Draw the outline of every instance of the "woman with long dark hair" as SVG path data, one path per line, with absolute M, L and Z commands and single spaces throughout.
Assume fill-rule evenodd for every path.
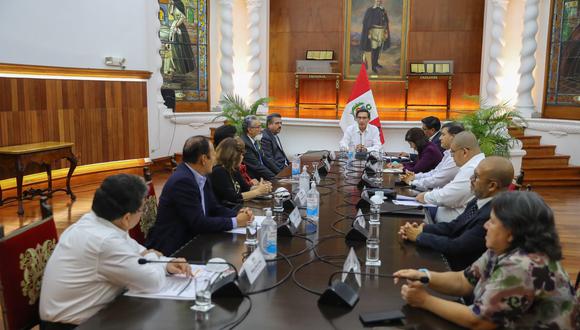
M 435 291 L 448 295 L 463 296 L 473 294 L 474 300 L 473 305 L 467 306 L 430 295 L 419 282 L 411 281 L 401 287 L 402 296 L 410 305 L 426 309 L 463 327 L 484 329 L 505 328 L 530 329 L 578 329 L 579 304 L 574 295 L 574 290 L 566 273 L 560 263 L 562 256 L 561 247 L 555 226 L 553 213 L 540 196 L 533 192 L 504 192 L 492 201 L 492 210 L 490 218 L 486 223 L 486 245 L 488 249 L 478 260 L 462 272 L 430 272 L 426 270 L 400 270 L 393 275 L 414 279 L 429 276 L 429 287 Z
M 216 163 L 210 176 L 214 193 L 220 202 L 225 205 L 239 204 L 245 200 L 251 199 L 271 192 L 272 184 L 267 181 L 261 181 L 253 186 L 247 184 L 240 173 L 239 167 L 242 162 L 244 153 L 245 146 L 242 140 L 238 137 L 233 138 L 229 137 L 221 141 L 217 147 L 216 154 Z
M 429 140 L 421 128 L 412 128 L 405 134 L 405 140 L 409 143 L 410 147 L 416 150 L 418 154 L 416 160 L 404 163 L 401 166 L 406 170 L 415 173 L 429 172 L 437 166 L 442 160 L 443 156 L 438 146 L 430 141 Z

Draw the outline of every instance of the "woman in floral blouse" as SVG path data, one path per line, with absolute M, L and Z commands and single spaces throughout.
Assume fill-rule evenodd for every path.
M 574 295 L 574 290 L 566 273 L 559 262 L 562 257 L 560 242 L 555 228 L 553 212 L 537 194 L 532 192 L 507 192 L 500 195 L 493 200 L 491 216 L 485 225 L 487 251 L 475 262 L 462 272 L 449 272 L 441 273 L 424 270 L 400 270 L 393 275 L 409 278 L 430 277 L 429 287 L 435 291 L 449 295 L 461 296 L 474 295 L 474 304 L 467 306 L 430 295 L 418 281 L 410 281 L 402 287 L 401 292 L 403 299 L 413 306 L 426 309 L 446 319 L 465 327 L 483 329 L 505 328 L 546 329 L 579 329 L 579 304 Z

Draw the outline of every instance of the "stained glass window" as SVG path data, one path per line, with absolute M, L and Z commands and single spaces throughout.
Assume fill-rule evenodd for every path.
M 555 0 L 553 12 L 549 60 L 549 71 L 547 91 L 547 105 L 566 105 L 573 104 L 573 98 L 580 94 L 580 25 L 579 0 Z
M 161 72 L 164 80 L 161 88 L 173 90 L 175 94 L 176 108 L 190 108 L 187 104 L 203 102 L 208 102 L 208 83 L 207 62 L 208 34 L 207 0 L 159 0 L 160 7 L 159 18 L 161 25 L 159 33 L 162 45 L 160 52 L 162 60 Z

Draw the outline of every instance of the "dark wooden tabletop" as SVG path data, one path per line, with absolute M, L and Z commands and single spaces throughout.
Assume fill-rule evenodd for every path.
M 454 325 L 428 312 L 406 305 L 400 295 L 400 285 L 395 285 L 391 279 L 368 275 L 362 275 L 362 286 L 359 291 L 360 301 L 351 309 L 332 307 L 317 304 L 319 296 L 300 288 L 292 278 L 292 271 L 300 268 L 295 274 L 296 282 L 314 291 L 323 292 L 327 287 L 330 273 L 341 270 L 348 248 L 343 234 L 350 229 L 356 210 L 353 205 L 360 199 L 360 192 L 356 186 L 360 177 L 360 165 L 345 171 L 345 162 L 335 161 L 327 178 L 322 180 L 319 189 L 321 196 L 319 232 L 305 237 L 278 237 L 278 252 L 290 258 L 268 262 L 265 270 L 250 288 L 242 277 L 241 284 L 252 302 L 247 299 L 241 301 L 227 298 L 214 299 L 215 308 L 206 313 L 191 311 L 192 301 L 158 300 L 120 296 L 110 305 L 80 326 L 80 329 L 182 329 L 191 328 L 202 329 L 229 328 L 228 324 L 235 322 L 249 309 L 249 313 L 236 328 L 245 329 L 354 329 L 364 327 L 359 320 L 360 313 L 400 310 L 407 316 L 403 323 L 393 324 L 393 328 L 420 329 L 455 329 Z M 400 241 L 397 236 L 398 227 L 407 220 L 422 221 L 418 216 L 383 214 L 381 218 L 380 267 L 365 267 L 365 242 L 354 245 L 361 264 L 362 271 L 389 274 L 401 268 L 426 268 L 437 271 L 444 271 L 449 269 L 442 255 Z M 244 244 L 245 236 L 225 233 L 196 236 L 176 254 L 189 260 L 207 260 L 212 257 L 222 257 L 239 268 L 248 252 Z M 252 201 L 247 205 L 258 209 L 271 206 L 271 201 Z M 303 156 L 303 164 L 320 159 L 320 153 L 311 153 Z M 394 185 L 394 179 L 385 176 L 385 186 Z M 284 170 L 281 176 L 289 175 L 290 171 Z M 334 256 L 326 258 L 322 262 L 319 256 Z M 300 228 L 299 234 L 304 234 L 304 228 Z M 292 184 L 284 184 L 290 189 Z

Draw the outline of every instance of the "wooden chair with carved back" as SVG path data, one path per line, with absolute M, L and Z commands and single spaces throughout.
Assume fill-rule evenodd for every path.
M 8 234 L 0 239 L 0 302 L 2 306 L 4 329 L 8 330 L 17 329 L 29 329 L 40 323 L 38 307 L 43 274 L 47 262 L 57 244 L 58 238 L 56 227 L 50 209 L 45 209 L 42 213 L 48 215 L 41 220 L 33 222 Z
M 144 167 L 143 170 L 144 174 L 144 178 L 148 187 L 148 193 L 146 199 L 142 216 L 140 221 L 138 225 L 137 225 L 129 231 L 129 235 L 134 239 L 140 244 L 143 245 L 145 242 L 149 231 L 154 224 L 156 220 L 157 212 L 157 200 L 152 178 L 151 172 L 149 167 Z

